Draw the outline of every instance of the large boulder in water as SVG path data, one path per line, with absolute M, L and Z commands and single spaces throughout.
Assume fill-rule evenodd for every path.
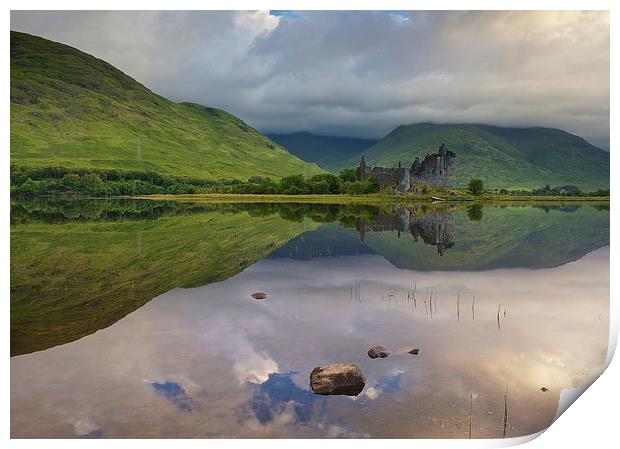
M 351 364 L 333 364 L 331 365 L 321 366 L 313 369 L 310 375 L 310 383 L 312 391 L 316 394 L 325 395 L 341 395 L 356 396 L 363 390 L 366 380 L 361 370 L 357 365 Z
M 379 357 L 380 358 L 384 358 L 390 355 L 392 353 L 383 346 L 375 346 L 371 348 L 370 348 L 367 353 L 370 358 L 374 359 Z

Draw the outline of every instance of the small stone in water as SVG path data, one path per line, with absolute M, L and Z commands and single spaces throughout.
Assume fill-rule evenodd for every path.
M 418 355 L 420 351 L 420 349 L 418 348 L 414 348 L 407 352 L 410 354 L 417 355 Z
M 540 389 L 542 392 L 546 392 L 550 390 L 549 389 L 545 387 L 541 387 Z
M 256 292 L 251 294 L 251 297 L 255 299 L 265 299 L 267 296 L 267 294 L 263 292 Z
M 363 390 L 366 380 L 361 370 L 357 365 L 351 364 L 334 364 L 314 368 L 310 375 L 310 383 L 312 391 L 316 394 L 323 395 L 341 395 L 356 396 Z
M 374 359 L 380 357 L 380 358 L 384 358 L 390 355 L 392 353 L 383 346 L 375 346 L 371 348 L 370 348 L 367 353 L 370 358 Z

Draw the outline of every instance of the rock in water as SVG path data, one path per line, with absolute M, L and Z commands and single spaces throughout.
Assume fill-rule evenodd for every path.
M 255 299 L 265 299 L 267 296 L 268 295 L 264 292 L 256 292 L 251 294 L 251 297 Z
M 543 386 L 543 387 L 540 388 L 541 391 L 544 392 L 550 391 L 549 390 L 548 388 Z
M 368 350 L 368 356 L 373 359 L 380 357 L 380 358 L 384 358 L 390 355 L 392 353 L 384 347 L 382 346 L 374 346 Z
M 419 354 L 420 350 L 419 348 L 413 348 L 407 352 L 410 354 L 416 355 Z
M 363 390 L 366 380 L 361 370 L 357 365 L 351 364 L 333 364 L 331 365 L 321 366 L 313 369 L 310 375 L 310 383 L 312 391 L 316 394 L 325 395 L 341 395 L 356 396 Z

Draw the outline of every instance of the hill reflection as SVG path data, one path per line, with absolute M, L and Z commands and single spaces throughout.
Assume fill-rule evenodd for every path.
M 380 255 L 396 267 L 413 270 L 483 270 L 506 267 L 539 268 L 561 266 L 609 243 L 609 206 L 554 205 L 541 207 L 519 206 L 468 206 L 418 204 L 393 206 L 300 204 L 195 204 L 171 202 L 103 200 L 16 200 L 11 203 L 11 355 L 37 351 L 72 341 L 111 325 L 157 296 L 177 287 L 192 288 L 229 279 L 265 257 L 305 260 L 320 257 Z

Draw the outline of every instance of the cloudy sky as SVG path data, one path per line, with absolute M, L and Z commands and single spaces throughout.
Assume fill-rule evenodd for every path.
M 54 12 L 37 11 L 11 13 L 11 28 L 69 44 L 107 61 L 161 95 L 175 101 L 192 101 L 228 110 L 264 132 L 287 132 L 303 130 L 324 134 L 379 138 L 398 125 L 426 121 L 442 123 L 488 123 L 497 125 L 558 127 L 582 136 L 604 149 L 609 148 L 609 15 L 605 12 L 236 12 L 100 12 Z

